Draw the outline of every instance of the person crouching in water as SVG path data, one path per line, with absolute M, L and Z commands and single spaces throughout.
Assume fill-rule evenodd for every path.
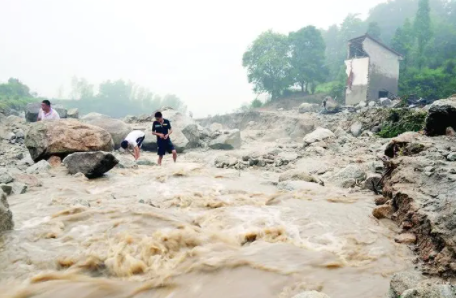
M 133 147 L 133 155 L 136 161 L 137 160 L 138 160 L 140 156 L 140 149 L 145 138 L 145 134 L 143 131 L 137 130 L 133 130 L 135 131 L 130 132 L 127 136 L 121 143 L 121 147 L 126 150 L 128 150 Z
M 167 152 L 173 154 L 173 159 L 175 163 L 177 158 L 177 153 L 173 145 L 169 136 L 171 135 L 173 131 L 169 120 L 163 118 L 162 112 L 156 112 L 155 115 L 156 121 L 153 122 L 152 129 L 152 134 L 157 136 L 157 152 L 159 157 L 158 160 L 158 165 L 161 165 L 163 157 Z

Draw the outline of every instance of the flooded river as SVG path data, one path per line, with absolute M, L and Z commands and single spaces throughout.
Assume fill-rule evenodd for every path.
M 8 197 L 15 222 L 15 230 L 4 234 L 0 240 L 0 297 L 93 298 L 97 297 L 212 298 L 238 297 L 287 298 L 306 290 L 319 290 L 333 297 L 370 298 L 385 297 L 392 273 L 412 268 L 412 254 L 406 246 L 394 243 L 395 229 L 393 224 L 378 221 L 370 215 L 373 207 L 373 196 L 367 193 L 351 193 L 347 190 L 310 184 L 308 188 L 294 192 L 279 192 L 271 182 L 275 173 L 216 169 L 202 163 L 181 159 L 178 164 L 165 163 L 162 168 L 142 166 L 138 169 L 114 169 L 104 178 L 89 181 L 82 177 L 67 176 L 62 168 L 54 170 L 55 177 L 42 178 L 43 186 L 31 189 L 25 194 Z

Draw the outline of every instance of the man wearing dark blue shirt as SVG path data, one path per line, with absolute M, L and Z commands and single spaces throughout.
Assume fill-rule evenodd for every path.
M 156 121 L 153 122 L 152 129 L 152 134 L 157 136 L 157 152 L 159 156 L 158 161 L 158 165 L 162 166 L 161 165 L 163 156 L 168 152 L 173 154 L 173 159 L 175 163 L 177 158 L 177 153 L 173 145 L 169 136 L 171 135 L 173 131 L 171 125 L 170 120 L 164 119 L 161 112 L 156 112 L 155 115 Z

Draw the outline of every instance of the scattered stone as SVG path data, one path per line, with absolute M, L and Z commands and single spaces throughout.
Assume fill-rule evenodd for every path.
M 395 238 L 395 242 L 405 244 L 415 244 L 417 239 L 416 240 L 416 235 L 411 233 L 406 233 L 398 235 Z
M 300 112 L 298 113 L 304 113 L 317 112 L 319 110 L 320 106 L 317 104 L 306 103 L 302 103 L 299 107 L 298 111 Z
M 356 182 L 359 181 L 364 181 L 366 177 L 366 174 L 359 166 L 355 165 L 350 165 L 336 173 L 334 177 L 336 185 L 338 185 L 344 188 L 350 188 L 354 186 L 355 186 Z
M 455 131 L 452 127 L 448 127 L 446 130 L 446 136 L 452 137 L 456 136 L 456 132 Z
M 378 206 L 386 204 L 388 200 L 388 198 L 383 196 L 378 196 L 380 197 L 376 197 L 375 200 L 375 204 Z
M 39 112 L 41 108 L 41 103 L 39 102 L 35 102 L 37 103 L 28 103 L 25 109 L 25 117 L 27 122 L 36 122 L 38 117 Z
M 367 103 L 364 101 L 362 101 L 358 103 L 357 108 L 363 108 L 367 106 Z
M 61 164 L 62 162 L 60 157 L 56 156 L 52 156 L 47 160 L 51 167 L 57 167 L 61 166 Z
M 375 191 L 382 187 L 384 185 L 379 185 L 379 183 L 382 177 L 380 174 L 371 174 L 367 175 L 367 178 L 364 183 L 364 189 L 368 189 L 372 191 Z
M 286 180 L 297 181 L 303 181 L 317 183 L 324 186 L 324 182 L 320 179 L 309 174 L 303 171 L 297 170 L 289 170 L 279 176 L 279 182 L 288 181 Z
M 286 181 L 282 181 L 277 184 L 277 188 L 280 190 L 288 191 L 303 190 L 318 190 L 324 187 L 316 183 L 304 181 L 298 181 L 288 180 Z
M 302 293 L 301 293 L 297 295 L 293 296 L 293 298 L 330 298 L 329 296 L 323 293 L 315 291 L 307 291 Z
M 215 166 L 218 168 L 230 167 L 234 167 L 238 162 L 238 159 L 232 156 L 224 155 L 220 155 L 222 156 L 218 156 L 215 160 Z
M 116 156 L 116 157 L 119 161 L 119 163 L 117 165 L 118 168 L 125 169 L 137 169 L 138 167 L 138 163 L 131 159 L 131 158 L 119 156 Z
M 447 157 L 447 160 L 452 161 L 456 161 L 456 152 L 454 152 L 450 153 Z
M 41 173 L 46 172 L 51 168 L 51 166 L 47 161 L 43 160 L 42 160 L 26 169 L 26 173 L 29 174 L 37 174 Z
M 374 101 L 370 101 L 368 104 L 369 107 L 375 107 L 376 106 L 376 102 Z
M 17 195 L 26 193 L 26 192 L 28 188 L 26 184 L 19 182 L 15 182 L 13 183 L 12 184 L 12 192 Z
M 6 193 L 1 190 L 0 191 L 0 233 L 7 230 L 11 230 L 14 226 L 12 214 L 9 208 L 9 206 Z
M 5 184 L 10 183 L 14 181 L 14 179 L 7 170 L 6 168 L 0 168 L 0 182 L 1 184 Z
M 382 205 L 382 206 L 375 208 L 372 213 L 375 218 L 380 219 L 386 218 L 390 218 L 393 213 L 393 207 L 389 205 Z
M 67 117 L 67 109 L 66 109 L 63 107 L 59 105 L 55 106 L 52 106 L 53 109 L 58 113 L 60 118 L 62 119 L 66 119 Z
M 7 185 L 8 184 L 1 184 L 0 186 L 0 190 L 1 190 L 7 194 L 7 195 L 11 195 L 12 191 L 12 189 L 13 189 L 11 184 Z
M 79 119 L 79 112 L 77 108 L 72 108 L 74 109 L 69 109 L 67 113 L 67 116 L 68 118 Z
M 79 172 L 83 173 L 87 178 L 95 178 L 103 176 L 103 174 L 110 170 L 120 162 L 110 153 L 98 151 L 99 152 L 80 152 L 71 154 L 66 157 L 63 162 L 68 169 L 69 174 L 75 174 Z
M 340 106 L 336 101 L 329 97 L 327 97 L 326 99 L 325 97 L 326 103 L 325 109 L 327 113 L 336 113 L 340 111 Z
M 42 121 L 32 125 L 25 139 L 25 144 L 32 158 L 35 162 L 44 159 L 48 158 L 53 155 L 65 156 L 75 152 L 102 151 L 111 151 L 113 147 L 113 142 L 110 134 L 105 130 L 96 126 L 83 123 L 73 119 L 56 121 Z
M 229 150 L 235 149 L 239 149 L 241 146 L 241 135 L 239 130 L 238 129 L 234 129 L 217 137 L 217 138 L 209 142 L 208 146 L 212 149 Z
M 316 128 L 313 132 L 306 135 L 303 140 L 304 144 L 307 145 L 317 142 L 325 140 L 330 138 L 334 138 L 335 137 L 334 133 L 327 129 L 319 127 L 320 128 Z
M 390 289 L 389 293 L 390 297 L 395 298 L 399 298 L 406 291 L 415 287 L 423 280 L 422 275 L 416 272 L 401 272 L 393 275 L 390 284 Z
M 21 160 L 25 157 L 24 156 L 22 152 L 20 152 L 15 155 L 15 159 L 20 160 Z
M 357 121 L 358 122 L 353 123 L 350 129 L 351 133 L 354 137 L 356 137 L 360 136 L 362 132 L 362 128 L 363 126 L 361 122 Z
M 12 132 L 10 132 L 6 134 L 5 139 L 6 140 L 9 142 L 11 142 L 15 140 L 16 139 L 16 135 Z
M 379 101 L 381 106 L 384 107 L 390 107 L 392 105 L 392 101 L 388 98 L 380 98 Z
M 453 127 L 451 128 L 456 129 L 456 97 L 448 99 L 438 100 L 431 104 L 426 120 L 425 127 L 426 134 L 431 136 L 440 135 L 445 135 L 448 127 Z
M 19 174 L 14 176 L 16 182 L 20 182 L 25 184 L 29 187 L 38 187 L 42 186 L 42 182 L 35 176 L 28 174 Z
M 456 298 L 456 288 L 451 285 L 426 285 L 413 289 L 409 289 L 403 292 L 400 298 Z

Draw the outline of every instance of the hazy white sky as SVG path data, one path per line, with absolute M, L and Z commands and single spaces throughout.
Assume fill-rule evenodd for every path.
M 310 25 L 325 28 L 334 23 L 340 23 L 348 13 L 360 13 L 365 16 L 371 7 L 385 0 L 236 0 L 228 1 L 204 0 L 0 0 L 0 81 L 5 81 L 10 77 L 19 78 L 40 95 L 52 97 L 57 95 L 60 86 L 66 86 L 64 92 L 69 94 L 69 83 L 72 76 L 83 77 L 96 84 L 108 79 L 121 79 L 131 80 L 146 87 L 158 94 L 174 93 L 185 101 L 196 117 L 230 111 L 255 98 L 247 81 L 246 73 L 241 64 L 243 53 L 251 42 L 262 32 L 269 29 L 285 33 Z

